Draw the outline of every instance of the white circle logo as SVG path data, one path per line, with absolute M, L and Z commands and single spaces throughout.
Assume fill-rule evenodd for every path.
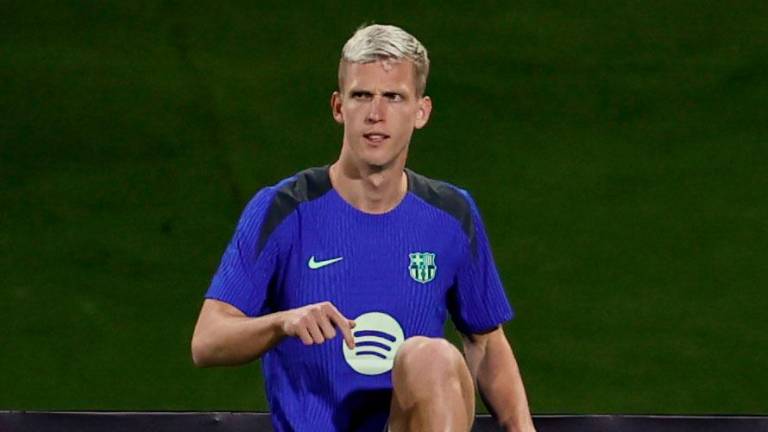
M 357 372 L 366 375 L 377 375 L 390 371 L 393 367 L 395 355 L 398 349 L 404 340 L 404 333 L 398 322 L 388 314 L 377 312 L 370 312 L 361 315 L 354 319 L 356 326 L 352 331 L 355 343 L 355 349 L 349 349 L 346 344 L 342 344 L 344 357 L 349 366 Z

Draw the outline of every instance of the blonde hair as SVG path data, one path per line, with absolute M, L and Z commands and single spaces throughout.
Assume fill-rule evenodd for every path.
M 397 26 L 373 24 L 361 26 L 345 44 L 343 48 L 338 73 L 339 89 L 342 89 L 345 76 L 345 63 L 369 63 L 384 59 L 401 60 L 405 59 L 410 61 L 414 64 L 416 93 L 420 97 L 424 95 L 429 69 L 429 60 L 426 48 L 412 35 Z

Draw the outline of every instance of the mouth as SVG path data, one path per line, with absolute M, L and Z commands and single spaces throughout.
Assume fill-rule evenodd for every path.
M 371 133 L 367 133 L 363 134 L 363 136 L 366 140 L 367 142 L 375 144 L 380 143 L 391 137 L 387 134 L 379 132 L 369 132 Z

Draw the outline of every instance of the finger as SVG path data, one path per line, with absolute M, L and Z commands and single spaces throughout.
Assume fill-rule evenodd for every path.
M 311 345 L 313 342 L 313 340 L 306 328 L 301 328 L 297 330 L 296 334 L 301 340 L 305 345 Z
M 347 345 L 350 349 L 354 349 L 355 345 L 354 338 L 349 324 L 349 320 L 342 316 L 338 311 L 334 311 L 335 313 L 330 314 L 329 317 L 342 333 L 344 337 L 345 341 Z
M 329 302 L 328 306 L 330 309 L 328 317 L 341 331 L 344 337 L 346 344 L 352 350 L 355 346 L 354 338 L 350 328 L 355 326 L 354 325 L 350 326 L 350 320 L 343 316 L 333 304 Z
M 327 316 L 322 316 L 318 324 L 321 331 L 325 339 L 333 339 L 336 335 L 336 331 L 333 326 L 330 320 Z
M 314 343 L 319 344 L 324 343 L 325 339 L 316 322 L 313 321 L 307 325 L 307 329 Z

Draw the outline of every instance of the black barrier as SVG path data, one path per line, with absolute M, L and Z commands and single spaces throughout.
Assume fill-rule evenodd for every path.
M 272 431 L 268 413 L 227 412 L 53 412 L 31 411 L 0 411 L 0 432 L 181 432 L 204 432 L 208 431 L 225 432 L 262 432 Z M 538 432 L 615 431 L 632 432 L 768 432 L 768 416 L 691 416 L 623 415 L 536 415 L 534 419 Z M 472 432 L 489 432 L 501 430 L 488 415 L 479 415 Z

